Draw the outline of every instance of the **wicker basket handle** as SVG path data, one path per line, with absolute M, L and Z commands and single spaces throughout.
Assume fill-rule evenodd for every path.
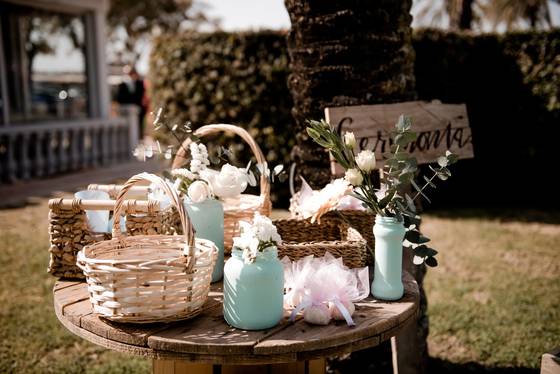
M 148 181 L 155 184 L 164 191 L 165 194 L 169 197 L 172 204 L 178 211 L 181 221 L 184 235 L 189 248 L 188 256 L 192 259 L 194 259 L 195 253 L 195 231 L 178 193 L 161 178 L 153 174 L 145 173 L 140 173 L 132 177 L 126 182 L 124 184 L 119 192 L 115 202 L 114 217 L 120 217 L 124 207 L 124 197 L 131 189 L 136 184 L 143 181 Z M 113 238 L 119 238 L 122 234 L 120 228 L 120 219 L 114 219 L 112 231 Z M 194 264 L 194 260 L 188 262 L 188 270 L 189 272 Z
M 229 124 L 212 124 L 210 125 L 202 126 L 194 132 L 195 136 L 202 137 L 220 132 L 229 132 L 238 135 L 249 145 L 256 158 L 258 164 L 267 166 L 267 163 L 262 151 L 251 135 L 246 130 L 241 127 Z M 190 138 L 187 138 L 180 147 L 176 155 L 172 165 L 172 169 L 180 168 L 188 158 L 187 151 L 191 142 Z M 260 195 L 268 199 L 270 195 L 270 185 L 268 179 L 265 175 L 261 174 L 260 181 Z

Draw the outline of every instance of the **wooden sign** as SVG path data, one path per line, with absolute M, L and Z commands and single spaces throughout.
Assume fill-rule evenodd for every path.
M 340 135 L 349 130 L 354 132 L 360 150 L 365 149 L 373 150 L 381 166 L 383 162 L 383 154 L 389 153 L 396 122 L 402 113 L 412 118 L 412 131 L 417 132 L 417 139 L 408 145 L 406 149 L 417 158 L 419 164 L 435 162 L 437 158 L 449 150 L 462 159 L 474 157 L 471 132 L 468 122 L 467 113 L 465 104 L 442 104 L 438 102 L 411 101 L 402 103 L 326 108 L 325 115 L 327 122 L 336 127 Z M 343 171 L 332 161 L 333 174 L 338 175 Z

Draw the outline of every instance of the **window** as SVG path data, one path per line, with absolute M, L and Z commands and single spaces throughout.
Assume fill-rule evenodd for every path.
M 83 118 L 88 116 L 88 98 L 85 41 L 85 27 L 84 16 L 43 10 L 0 2 L 0 20 L 3 52 L 5 63 L 7 93 L 9 100 L 2 102 L 9 108 L 9 120 L 14 123 L 26 121 Z

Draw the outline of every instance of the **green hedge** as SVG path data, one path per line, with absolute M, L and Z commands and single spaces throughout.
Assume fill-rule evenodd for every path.
M 475 160 L 463 161 L 455 167 L 455 175 L 438 196 L 439 202 L 486 203 L 514 203 L 532 204 L 538 201 L 548 204 L 546 192 L 554 193 L 552 183 L 546 183 L 546 175 L 557 168 L 554 163 L 560 122 L 560 31 L 476 36 L 425 30 L 414 34 L 416 86 L 419 99 L 427 100 L 436 99 L 451 103 L 466 102 L 473 132 Z M 196 126 L 216 122 L 239 124 L 249 129 L 263 149 L 271 164 L 282 163 L 289 165 L 289 154 L 294 142 L 293 125 L 291 114 L 292 101 L 287 86 L 289 71 L 286 34 L 264 31 L 255 33 L 226 33 L 165 35 L 154 41 L 151 59 L 152 102 L 155 107 L 164 107 L 167 118 L 177 122 L 192 121 Z M 274 186 L 285 206 L 287 200 L 286 184 Z
M 415 71 L 418 97 L 426 100 L 439 99 L 445 102 L 466 102 L 473 135 L 475 159 L 463 161 L 456 165 L 454 176 L 438 195 L 440 202 L 461 202 L 466 204 L 511 203 L 526 205 L 560 206 L 553 197 L 557 189 L 548 180 L 552 170 L 557 170 L 557 140 L 560 134 L 560 30 L 543 33 L 534 32 L 476 36 L 427 30 L 415 33 L 414 46 L 416 53 Z
M 154 41 L 150 64 L 153 107 L 163 107 L 166 119 L 174 123 L 192 122 L 194 128 L 211 123 L 229 123 L 239 125 L 249 130 L 263 150 L 271 166 L 282 163 L 287 167 L 289 163 L 289 150 L 294 143 L 291 131 L 292 119 L 291 115 L 292 99 L 287 87 L 287 72 L 288 60 L 285 44 L 286 34 L 264 31 L 257 33 L 238 33 L 234 34 L 222 32 L 201 34 L 191 33 L 161 36 Z M 236 155 L 249 152 L 247 146 L 238 139 L 222 139 L 221 143 L 228 145 L 234 144 L 233 150 Z M 284 200 L 288 198 L 286 183 L 273 185 L 274 200 Z

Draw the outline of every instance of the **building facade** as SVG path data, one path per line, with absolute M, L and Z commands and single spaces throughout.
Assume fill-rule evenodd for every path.
M 91 167 L 109 164 L 129 159 L 138 137 L 134 108 L 123 108 L 124 116 L 111 116 L 109 91 L 107 79 L 105 14 L 109 5 L 107 0 L 0 0 L 0 182 L 4 183 L 51 175 Z

